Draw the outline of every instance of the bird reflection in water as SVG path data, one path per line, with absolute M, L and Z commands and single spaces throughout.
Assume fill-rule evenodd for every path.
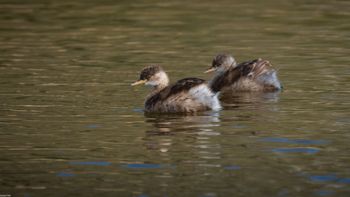
M 147 134 L 152 135 L 164 135 L 175 134 L 175 132 L 188 131 L 196 131 L 190 128 L 205 128 L 209 127 L 218 126 L 220 121 L 218 112 L 206 112 L 208 113 L 203 113 L 195 116 L 191 115 L 181 114 L 168 114 L 164 115 L 156 114 L 145 114 L 146 118 L 146 122 L 152 123 L 155 128 L 152 130 L 146 131 Z
M 215 132 L 210 128 L 215 127 L 220 125 L 219 112 L 206 112 L 195 116 L 191 115 L 177 114 L 145 114 L 147 123 L 151 123 L 153 127 L 152 129 L 146 130 L 146 135 L 144 139 L 145 140 L 147 149 L 158 150 L 161 152 L 168 152 L 169 148 L 173 143 L 172 135 L 183 134 L 187 137 L 193 135 L 191 136 L 198 134 L 199 136 L 201 132 Z

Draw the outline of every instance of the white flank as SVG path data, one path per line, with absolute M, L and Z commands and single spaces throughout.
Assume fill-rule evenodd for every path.
M 193 88 L 189 91 L 189 93 L 197 102 L 202 104 L 211 108 L 211 109 L 216 111 L 221 109 L 221 106 L 218 98 L 218 94 L 219 93 L 215 94 L 210 90 L 206 84 L 203 84 Z
M 269 72 L 262 75 L 258 78 L 258 81 L 262 83 L 272 85 L 277 88 L 280 89 L 281 89 L 281 85 L 278 79 L 276 71 L 272 70 L 274 71 L 269 71 Z

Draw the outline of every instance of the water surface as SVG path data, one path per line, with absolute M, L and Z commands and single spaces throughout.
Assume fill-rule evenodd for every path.
M 141 197 L 168 196 L 346 196 L 350 194 L 349 122 L 350 59 L 349 20 L 349 1 L 239 1 L 199 1 L 167 2 L 155 0 L 149 1 L 50 1 L 4 1 L 0 1 L 0 193 L 15 196 L 137 196 Z M 267 59 L 274 65 L 285 88 L 283 92 L 275 94 L 241 94 L 223 103 L 224 110 L 217 112 L 204 112 L 194 116 L 164 115 L 145 115 L 142 111 L 144 98 L 148 93 L 147 87 L 130 87 L 143 66 L 153 63 L 163 65 L 172 81 L 191 76 L 210 79 L 210 75 L 202 74 L 209 66 L 214 55 L 222 51 L 231 52 L 239 62 L 259 57 Z

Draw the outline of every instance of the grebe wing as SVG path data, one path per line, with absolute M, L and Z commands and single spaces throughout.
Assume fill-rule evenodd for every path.
M 165 88 L 158 93 L 149 98 L 146 102 L 146 105 L 148 105 L 152 106 L 156 104 L 158 102 L 164 101 L 170 97 L 179 93 L 183 92 L 187 92 L 192 88 L 202 84 L 205 83 L 205 80 L 197 78 L 185 78 L 176 82 L 176 83 Z
M 257 78 L 262 75 L 271 70 L 273 70 L 271 65 L 269 61 L 259 58 L 254 60 L 243 62 L 238 65 L 236 69 L 239 69 L 241 74 L 241 76 L 252 78 L 254 79 Z

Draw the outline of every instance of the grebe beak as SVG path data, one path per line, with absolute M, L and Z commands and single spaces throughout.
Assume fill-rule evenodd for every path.
M 134 86 L 144 84 L 148 81 L 146 80 L 141 80 L 137 81 L 131 84 L 131 86 Z
M 210 73 L 216 70 L 216 68 L 211 68 L 206 71 L 203 73 Z

